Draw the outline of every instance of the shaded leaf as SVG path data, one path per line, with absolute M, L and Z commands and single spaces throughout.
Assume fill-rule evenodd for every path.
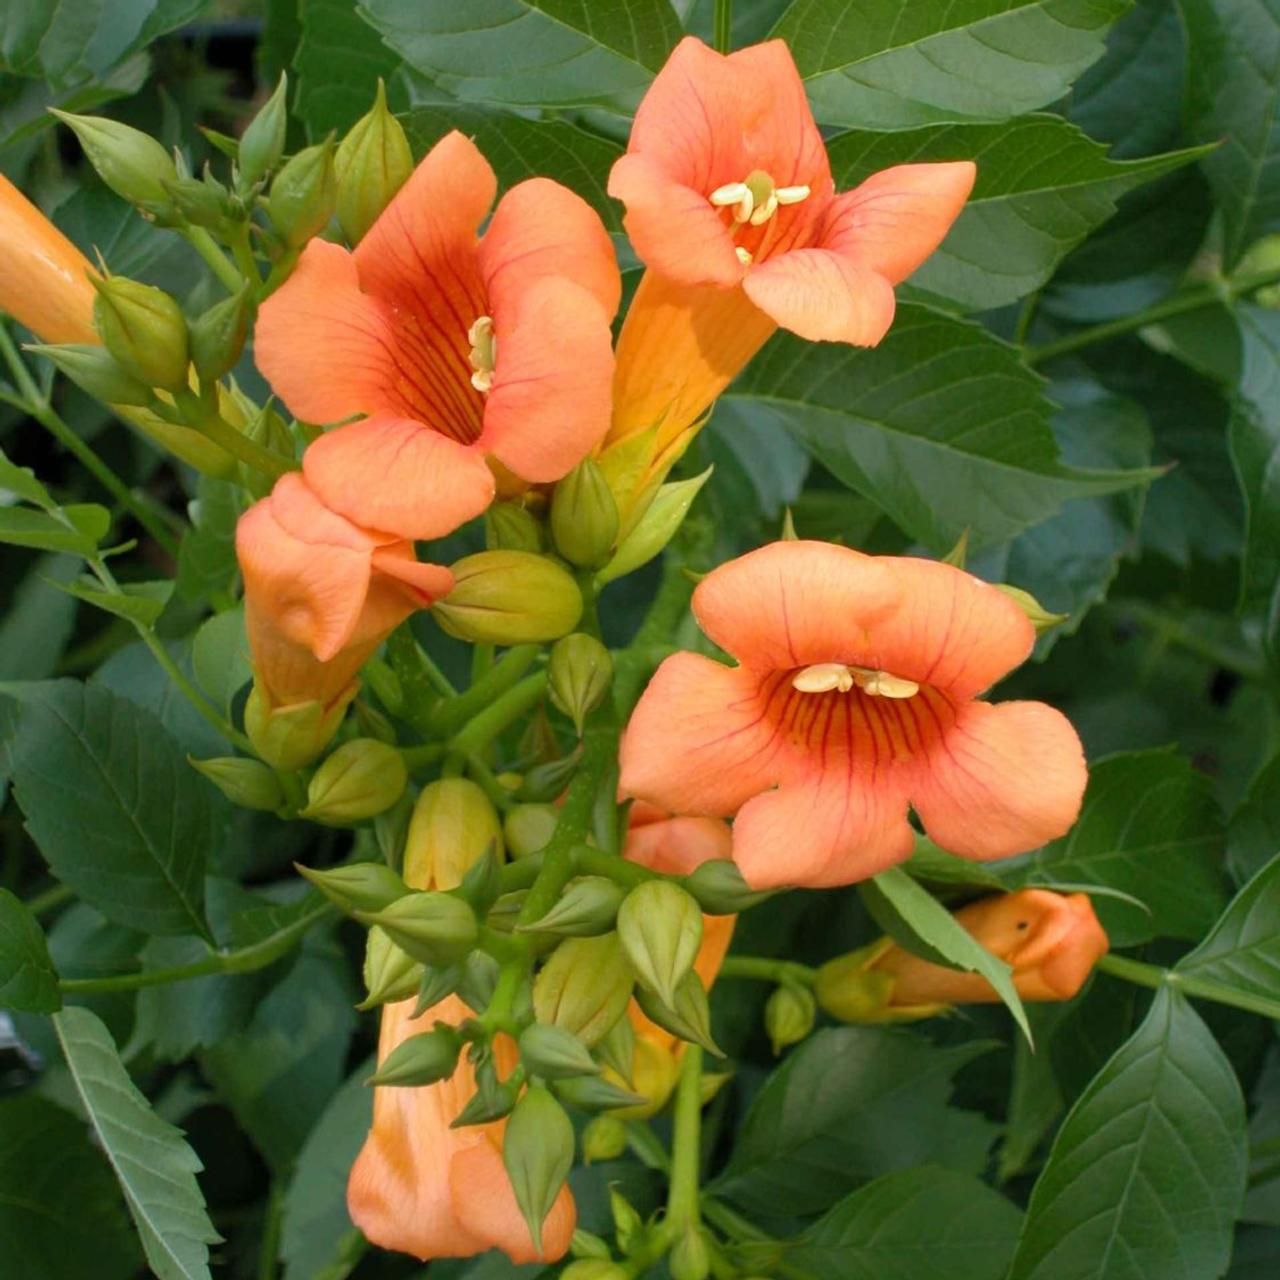
M 237 607 L 214 615 L 206 620 L 196 632 L 192 644 L 192 664 L 196 680 L 215 705 L 225 712 L 229 710 L 233 697 L 251 678 L 252 672 L 249 659 L 243 607 Z
M 371 108 L 377 78 L 388 79 L 399 65 L 399 56 L 380 41 L 378 33 L 357 15 L 356 0 L 306 0 L 300 11 L 300 38 L 293 56 L 296 86 L 293 96 L 293 112 L 305 122 L 310 138 L 320 140 L 331 130 L 344 132 Z
M 61 1007 L 58 979 L 43 931 L 34 916 L 11 891 L 0 888 L 0 1007 L 30 1012 L 50 1013 Z

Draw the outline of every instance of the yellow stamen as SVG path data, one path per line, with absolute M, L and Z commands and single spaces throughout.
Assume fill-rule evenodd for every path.
M 738 182 L 725 185 L 713 191 L 709 197 L 710 202 L 713 206 L 722 207 L 738 204 L 743 198 L 749 194 L 749 190 L 744 183 Z
M 918 693 L 920 687 L 917 682 L 882 671 L 873 671 L 864 675 L 856 674 L 854 678 L 862 690 L 870 696 L 881 696 L 893 699 L 907 699 Z
M 716 208 L 732 207 L 735 226 L 747 223 L 758 227 L 769 221 L 781 206 L 796 204 L 809 196 L 811 191 L 807 184 L 778 188 L 770 174 L 762 170 L 754 170 L 744 181 L 726 184 L 714 190 L 707 199 Z
M 811 194 L 811 188 L 806 185 L 778 188 L 774 194 L 779 205 L 785 206 L 801 202 Z
M 753 256 L 748 250 L 741 246 L 735 246 L 735 252 L 738 259 L 743 265 L 750 265 L 753 260 Z
M 856 686 L 869 696 L 878 696 L 896 699 L 910 698 L 919 692 L 919 683 L 881 670 L 854 667 L 839 663 L 819 663 L 804 668 L 793 677 L 792 686 L 802 693 L 817 693 L 833 691 L 847 692 Z
M 496 363 L 497 341 L 494 331 L 492 318 L 483 314 L 471 325 L 466 337 L 470 344 L 469 361 L 472 368 L 471 383 L 481 394 L 490 392 Z

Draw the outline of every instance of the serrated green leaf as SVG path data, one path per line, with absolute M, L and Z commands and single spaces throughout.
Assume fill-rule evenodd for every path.
M 198 486 L 198 497 L 188 507 L 193 526 L 184 536 L 180 545 L 176 591 L 179 599 L 200 602 L 217 593 L 227 593 L 238 572 L 234 540 L 236 524 L 240 513 L 240 495 L 236 485 L 202 476 Z
M 1116 211 L 1116 199 L 1124 192 L 1202 157 L 1203 148 L 1130 161 L 1110 160 L 1106 149 L 1057 116 L 1033 115 L 1006 124 L 949 125 L 892 133 L 850 132 L 829 140 L 828 152 L 837 189 L 851 188 L 878 171 L 898 164 L 972 159 L 978 165 L 973 194 L 940 248 L 910 278 L 911 289 L 969 309 L 986 310 L 1010 303 L 1043 284 L 1066 254 Z
M 95 1015 L 85 1008 L 69 1007 L 54 1015 L 55 1028 L 76 1087 L 100 1143 L 112 1165 L 142 1241 L 149 1265 L 160 1280 L 209 1280 L 208 1245 L 220 1239 L 210 1221 L 194 1174 L 203 1167 L 178 1130 L 159 1118 L 131 1080 L 105 1027 Z
M 1124 12 L 1129 0 L 956 0 L 948 4 L 903 4 L 898 0 L 795 0 L 771 33 L 789 43 L 818 119 L 824 123 L 888 130 L 952 120 L 1000 120 L 1044 106 L 1060 97 L 1079 73 L 1102 54 L 1107 27 Z
M 31 469 L 15 464 L 0 450 L 0 490 L 5 490 L 48 511 L 56 509 L 57 505 L 47 489 L 37 478 Z
M 296 88 L 293 94 L 293 112 L 305 123 L 309 137 L 317 142 L 331 130 L 344 132 L 371 108 L 377 79 L 388 79 L 399 65 L 399 56 L 382 42 L 377 31 L 357 14 L 357 0 L 306 0 L 300 11 L 300 37 L 292 58 Z
M 1246 1164 L 1244 1101 L 1232 1067 L 1197 1014 L 1177 992 L 1163 986 L 1141 1027 L 1104 1068 L 1069 1113 L 1034 1189 L 1009 1280 L 1202 1280 L 1223 1274 L 1230 1254 L 1232 1224 L 1244 1196 Z
M 19 899 L 7 889 L 0 889 L 0 1007 L 30 1012 L 51 1013 L 62 1005 L 57 976 L 43 931 L 35 918 Z
M 1233 877 L 1239 885 L 1244 883 L 1265 866 L 1280 848 L 1280 752 L 1266 762 L 1249 784 L 1248 790 L 1230 817 L 1227 833 L 1227 860 Z
M 31 835 L 59 879 L 112 920 L 152 933 L 209 935 L 203 914 L 204 867 L 212 844 L 214 820 L 209 787 L 189 767 L 182 751 L 154 716 L 104 688 L 66 680 L 25 687 L 17 739 L 11 750 L 15 792 Z
M 201 624 L 194 637 L 192 647 L 192 663 L 197 683 L 220 709 L 227 712 L 235 695 L 251 678 L 252 672 L 249 659 L 243 607 L 237 607 L 214 615 Z
M 1016 350 L 980 327 L 919 305 L 903 304 L 887 337 L 874 351 L 807 343 L 785 334 L 775 338 L 733 387 L 728 399 L 753 415 L 783 423 L 836 477 L 883 508 L 903 531 L 941 553 L 950 548 L 967 528 L 972 549 L 1009 538 L 1055 513 L 1067 499 L 1120 491 L 1145 482 L 1158 473 L 1148 470 L 1083 470 L 1062 463 L 1049 426 L 1050 407 L 1038 376 L 1025 367 Z
M 96 504 L 79 504 L 59 508 L 61 518 L 45 512 L 16 507 L 0 508 L 0 542 L 47 551 L 69 552 L 86 557 L 93 556 L 110 526 L 110 514 L 107 509 Z
M 599 105 L 631 110 L 680 37 L 680 23 L 668 0 L 630 0 L 625 4 L 602 4 L 594 0 L 473 0 L 461 7 L 452 0 L 363 0 L 360 13 L 410 65 L 460 101 L 535 106 Z
M 1022 1216 L 1017 1207 L 974 1177 L 941 1168 L 927 1166 L 888 1174 L 849 1195 L 800 1236 L 786 1254 L 788 1266 L 827 1280 L 1002 1280 L 1014 1249 Z
M 1013 984 L 1011 966 L 995 957 L 958 923 L 952 914 L 900 867 L 892 867 L 860 885 L 865 899 L 869 894 L 874 900 L 869 904 L 879 924 L 885 925 L 881 906 L 899 921 L 903 929 L 889 931 L 909 950 L 921 953 L 934 962 L 981 975 L 992 985 L 1029 1041 L 1031 1032 L 1021 1000 Z
M 94 578 L 83 577 L 69 582 L 51 584 L 71 595 L 111 614 L 149 627 L 160 617 L 174 588 L 174 583 L 168 579 L 149 582 L 124 584 L 119 591 L 107 590 Z
M 0 680 L 41 680 L 53 672 L 74 629 L 77 604 L 60 589 L 61 584 L 75 576 L 81 568 L 81 561 L 73 556 L 50 553 L 36 557 L 14 592 L 7 615 L 0 622 Z
M 995 865 L 996 873 L 1011 887 L 1069 882 L 1097 884 L 1120 890 L 1146 904 L 1150 914 L 1108 897 L 1094 904 L 1113 946 L 1124 947 L 1159 936 L 1199 940 L 1225 906 L 1225 877 L 1222 870 L 1223 822 L 1208 779 L 1192 769 L 1190 761 L 1168 749 L 1114 755 L 1093 765 L 1080 817 L 1071 833 L 1034 853 Z

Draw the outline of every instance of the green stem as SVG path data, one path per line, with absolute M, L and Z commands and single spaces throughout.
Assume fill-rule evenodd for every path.
M 64 994 L 93 994 L 166 985 L 218 974 L 242 974 L 263 969 L 284 956 L 298 944 L 313 925 L 337 912 L 335 907 L 325 901 L 297 920 L 264 939 L 239 949 L 213 953 L 204 959 L 177 966 L 99 978 L 61 979 L 59 985 Z
M 412 772 L 426 765 L 438 762 L 442 759 L 446 752 L 445 743 L 431 743 L 423 745 L 401 748 L 400 753 L 408 770 Z
M 450 741 L 450 750 L 465 756 L 477 755 L 510 725 L 537 704 L 544 695 L 547 679 L 546 673 L 540 671 L 525 678 L 502 695 L 469 721 Z
M 155 400 L 151 407 L 167 420 L 195 428 L 242 463 L 274 480 L 297 468 L 297 463 L 259 445 L 251 440 L 187 388 L 181 388 L 172 393 L 179 413 L 175 414 L 163 401 Z
M 718 977 L 734 977 L 780 983 L 787 981 L 796 982 L 802 985 L 814 985 L 817 969 L 795 962 L 750 956 L 732 955 L 726 957 L 719 972 Z
M 627 861 L 613 854 L 581 844 L 573 850 L 574 869 L 581 874 L 604 876 L 627 888 L 635 887 L 651 879 L 658 878 L 657 874 L 636 863 Z
M 485 761 L 474 753 L 465 760 L 465 770 L 472 780 L 483 789 L 495 808 L 502 812 L 510 808 L 513 801 L 512 793 L 503 787 Z
M 64 884 L 57 884 L 25 901 L 24 905 L 31 914 L 37 917 L 50 911 L 75 897 L 74 891 Z
M 717 51 L 726 54 L 730 52 L 731 46 L 732 12 L 733 5 L 731 0 L 715 0 L 714 15 L 714 44 Z
M 236 238 L 231 245 L 241 275 L 252 283 L 255 292 L 258 296 L 262 295 L 263 278 L 252 250 L 249 223 L 242 225 Z
M 218 246 L 206 229 L 198 227 L 180 228 L 180 233 L 187 240 L 231 294 L 237 294 L 243 286 L 244 280 L 241 274 Z
M 463 693 L 453 692 L 432 708 L 427 721 L 427 727 L 433 735 L 446 737 L 460 729 L 463 725 L 515 685 L 532 664 L 539 651 L 539 645 L 527 644 L 513 647 L 491 668 Z
M 703 1196 L 701 1200 L 701 1211 L 706 1220 L 728 1237 L 743 1241 L 773 1243 L 773 1238 L 723 1203 L 710 1196 Z
M 1155 989 L 1167 984 L 1194 998 L 1205 999 L 1254 1013 L 1270 1019 L 1280 1019 L 1280 1001 L 1236 989 L 1215 981 L 1184 974 L 1124 956 L 1109 954 L 1097 961 L 1097 969 L 1133 984 Z
M 277 1276 L 285 1197 L 283 1188 L 279 1180 L 272 1180 L 266 1206 L 258 1263 L 257 1280 L 276 1280 Z
M 1130 315 L 1089 327 L 1037 347 L 1027 349 L 1024 354 L 1028 364 L 1034 365 L 1100 342 L 1138 330 L 1148 325 L 1217 304 L 1228 303 L 1257 289 L 1280 281 L 1280 267 L 1233 280 L 1217 281 L 1191 289 Z
M 653 1131 L 647 1121 L 631 1121 L 626 1124 L 628 1145 L 644 1165 L 666 1174 L 670 1169 L 670 1158 L 665 1148 Z
M 471 666 L 471 682 L 473 686 L 481 680 L 490 672 L 494 664 L 495 646 L 491 643 L 479 643 L 473 646 Z
M 699 1200 L 701 1153 L 701 1073 L 704 1051 L 699 1045 L 688 1044 L 685 1048 L 675 1095 L 673 1118 L 672 1156 L 665 1227 L 669 1239 L 673 1240 L 688 1229 L 698 1227 L 700 1216 Z

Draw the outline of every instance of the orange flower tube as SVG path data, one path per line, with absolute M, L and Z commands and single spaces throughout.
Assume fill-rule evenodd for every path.
M 613 362 L 610 322 L 619 300 L 620 280 L 611 242 L 598 217 L 582 199 L 551 180 L 533 178 L 510 189 L 499 202 L 482 237 L 475 234 L 495 198 L 496 176 L 472 142 L 454 131 L 433 148 L 352 252 L 317 238 L 306 247 L 292 276 L 261 308 L 256 338 L 258 367 L 297 417 L 322 424 L 363 416 L 320 437 L 307 451 L 303 469 L 314 492 L 332 509 L 358 524 L 409 538 L 441 537 L 484 510 L 495 493 L 495 472 L 536 483 L 558 480 L 596 447 L 608 429 Z
M 1036 847 L 1068 830 L 1078 814 L 1087 774 L 1081 744 L 1069 722 L 1056 710 L 1036 702 L 987 703 L 977 696 L 1029 657 L 1036 633 L 1021 608 L 1002 592 L 952 565 L 907 557 L 873 557 L 825 542 L 793 541 L 771 544 L 712 570 L 694 592 L 692 609 L 704 633 L 739 660 L 731 667 L 690 652 L 666 658 L 633 712 L 621 748 L 621 791 L 676 812 L 716 817 L 734 816 L 733 857 L 753 888 L 835 886 L 864 879 L 908 857 L 915 842 L 907 807 L 911 805 L 936 843 L 962 857 L 992 860 Z

